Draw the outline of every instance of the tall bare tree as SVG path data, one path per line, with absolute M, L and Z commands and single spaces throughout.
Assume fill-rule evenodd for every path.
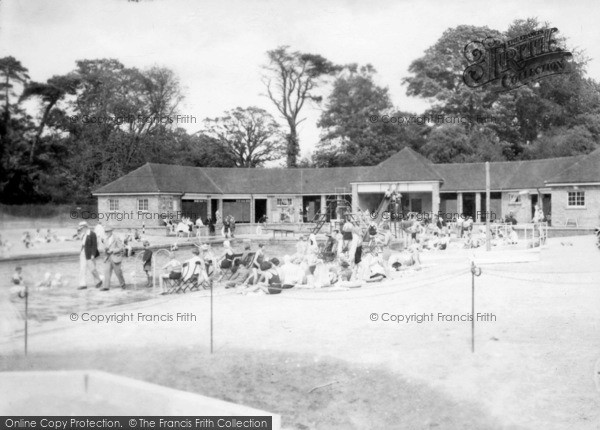
M 287 123 L 290 132 L 286 135 L 287 145 L 286 155 L 288 167 L 296 167 L 300 148 L 299 147 L 298 126 L 306 118 L 300 118 L 299 115 L 307 100 L 319 103 L 323 98 L 315 93 L 315 90 L 323 80 L 341 70 L 343 68 L 334 64 L 320 55 L 297 52 L 290 52 L 288 46 L 282 46 L 267 52 L 269 62 L 264 67 L 266 73 L 262 79 L 267 89 L 267 94 Z

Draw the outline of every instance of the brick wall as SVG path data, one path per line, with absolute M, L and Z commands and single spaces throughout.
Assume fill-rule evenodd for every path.
M 585 207 L 578 208 L 568 207 L 568 191 L 574 191 L 571 187 L 560 189 L 553 189 L 551 193 L 551 217 L 553 226 L 564 226 L 567 220 L 577 220 L 578 226 L 593 228 L 600 225 L 600 187 L 586 187 L 580 186 L 577 191 L 585 191 Z M 571 221 L 570 226 L 574 225 Z
M 501 207 L 502 209 L 501 214 L 496 214 L 497 217 L 506 217 L 511 212 L 512 212 L 518 223 L 530 223 L 532 219 L 531 208 L 531 199 L 529 194 L 521 195 L 521 203 L 517 204 L 510 204 L 509 195 L 513 193 L 503 192 L 501 200 Z
M 108 225 L 118 228 L 141 228 L 143 224 L 147 227 L 156 227 L 164 225 L 163 218 L 178 219 L 181 212 L 181 202 L 179 196 L 137 195 L 120 195 L 112 197 L 102 196 L 98 197 L 98 211 L 96 215 L 98 220 L 102 221 L 104 225 Z M 140 211 L 138 205 L 139 199 L 148 199 L 148 205 L 147 211 Z M 118 210 L 110 211 L 110 199 L 118 200 Z M 167 202 L 173 199 L 174 205 L 173 210 L 169 210 Z

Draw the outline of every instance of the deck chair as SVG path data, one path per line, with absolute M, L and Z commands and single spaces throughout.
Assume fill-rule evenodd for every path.
M 226 279 L 230 279 L 234 272 L 232 270 L 237 261 L 243 257 L 245 255 L 242 253 L 235 253 L 237 254 L 233 254 L 232 263 L 229 268 L 221 268 L 222 273 L 221 274 L 220 280 Z M 220 266 L 224 258 L 217 263 Z
M 180 287 L 178 291 L 184 293 L 189 290 L 190 292 L 195 290 L 199 290 L 201 285 L 200 281 L 200 276 L 202 269 L 202 262 L 198 261 L 194 265 L 193 271 L 189 277 L 184 276 L 185 280 L 182 282 Z M 204 280 L 202 283 L 203 284 L 207 283 Z
M 168 278 L 164 279 L 163 283 L 166 289 L 167 290 L 161 294 L 171 294 L 175 292 L 179 291 L 180 288 L 183 281 L 184 276 L 188 269 L 188 262 L 182 264 L 182 277 L 175 279 Z

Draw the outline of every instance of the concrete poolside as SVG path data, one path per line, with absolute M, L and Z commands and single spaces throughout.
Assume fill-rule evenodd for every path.
M 374 366 L 425 384 L 459 401 L 478 404 L 502 426 L 557 429 L 569 428 L 594 429 L 599 425 L 600 397 L 595 387 L 593 371 L 600 345 L 597 305 L 600 301 L 600 272 L 597 265 L 599 254 L 590 235 L 567 239 L 550 239 L 538 262 L 483 266 L 483 273 L 476 281 L 476 312 L 495 314 L 496 321 L 476 322 L 476 354 L 470 353 L 470 323 L 462 321 L 397 322 L 383 321 L 393 315 L 463 315 L 470 312 L 471 277 L 467 260 L 443 262 L 392 282 L 346 291 L 287 291 L 275 296 L 225 294 L 214 297 L 214 350 L 216 355 L 238 350 L 255 351 L 277 351 L 314 356 L 316 361 L 331 357 L 366 366 Z M 131 321 L 101 323 L 70 320 L 67 315 L 34 328 L 30 341 L 30 353 L 58 355 L 113 350 L 125 357 L 128 351 L 144 350 L 150 355 L 183 347 L 206 353 L 210 350 L 210 300 L 204 292 L 159 298 L 90 312 L 107 316 L 133 314 Z M 23 340 L 16 338 L 2 343 L 0 349 L 7 362 L 18 363 Z M 148 321 L 144 315 L 157 316 L 171 315 L 173 321 Z M 378 314 L 378 321 L 372 321 L 370 315 Z

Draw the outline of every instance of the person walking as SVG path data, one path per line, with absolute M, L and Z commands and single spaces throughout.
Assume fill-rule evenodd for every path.
M 95 232 L 90 229 L 88 224 L 85 220 L 79 223 L 78 230 L 81 240 L 79 279 L 79 285 L 78 289 L 82 290 L 87 288 L 86 275 L 88 271 L 91 273 L 94 279 L 96 288 L 102 287 L 102 282 L 97 271 L 95 259 L 99 256 L 98 245 L 98 241 Z
M 106 240 L 105 239 L 106 248 L 105 271 L 104 286 L 100 291 L 107 291 L 110 289 L 111 277 L 114 270 L 122 289 L 126 289 L 126 284 L 123 275 L 121 267 L 123 256 L 123 243 L 113 232 L 113 228 L 109 226 L 105 228 Z

